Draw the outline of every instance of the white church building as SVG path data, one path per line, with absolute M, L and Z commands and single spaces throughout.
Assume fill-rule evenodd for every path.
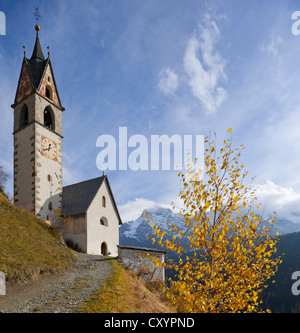
M 119 225 L 122 224 L 118 211 L 108 180 L 106 175 L 101 177 L 78 183 L 70 186 L 63 187 L 63 215 L 68 216 L 71 223 L 71 229 L 66 229 L 65 236 L 65 240 L 70 240 L 76 244 L 82 252 L 93 254 L 97 254 L 108 255 L 116 257 L 118 255 L 119 235 Z
M 119 226 L 122 222 L 106 175 L 68 186 L 63 187 L 62 137 L 62 115 L 65 110 L 61 103 L 50 59 L 50 51 L 47 58 L 44 57 L 39 39 L 40 26 L 35 27 L 36 33 L 36 40 L 31 58 L 27 58 L 25 50 L 13 107 L 14 111 L 14 201 L 16 206 L 21 206 L 43 220 L 52 222 L 56 219 L 54 212 L 62 208 L 62 214 L 68 217 L 71 223 L 71 228 L 64 235 L 65 239 L 73 242 L 83 252 L 91 254 L 98 254 L 114 256 L 118 256 L 119 234 Z

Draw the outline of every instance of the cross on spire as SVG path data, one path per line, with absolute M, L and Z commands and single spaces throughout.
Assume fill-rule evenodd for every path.
M 37 26 L 39 21 L 39 20 L 41 17 L 41 15 L 39 13 L 39 7 L 35 8 L 35 10 L 36 10 L 34 14 L 36 21 Z

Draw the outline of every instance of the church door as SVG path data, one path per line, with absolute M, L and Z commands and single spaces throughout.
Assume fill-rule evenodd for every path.
M 107 255 L 107 245 L 104 241 L 101 245 L 101 254 L 103 255 Z

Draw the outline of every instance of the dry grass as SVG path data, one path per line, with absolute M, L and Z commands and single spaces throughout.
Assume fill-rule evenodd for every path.
M 140 279 L 132 274 L 131 272 L 126 270 L 117 262 L 112 262 L 113 271 L 110 277 L 101 288 L 97 291 L 95 295 L 82 304 L 78 309 L 78 312 L 85 313 L 159 313 L 174 312 L 160 296 L 160 295 L 150 291 L 146 287 Z
M 69 267 L 74 259 L 69 249 L 64 247 L 60 242 L 58 235 L 47 224 L 23 210 L 17 208 L 7 200 L 7 198 L 0 192 L 0 271 L 5 272 L 8 283 L 12 284 L 37 278 L 40 274 L 57 272 L 65 269 Z

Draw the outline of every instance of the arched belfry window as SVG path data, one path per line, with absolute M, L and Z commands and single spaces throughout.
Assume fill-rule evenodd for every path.
M 45 93 L 46 93 L 46 97 L 50 99 L 51 101 L 52 99 L 52 90 L 50 86 L 46 86 Z
M 28 108 L 26 104 L 24 104 L 21 112 L 20 124 L 22 128 L 23 127 L 26 126 L 28 123 Z
M 106 207 L 106 200 L 105 196 L 102 196 L 102 207 Z
M 50 108 L 51 107 L 46 107 L 44 111 L 44 125 L 50 129 L 54 130 L 55 129 L 54 126 L 54 116 Z

